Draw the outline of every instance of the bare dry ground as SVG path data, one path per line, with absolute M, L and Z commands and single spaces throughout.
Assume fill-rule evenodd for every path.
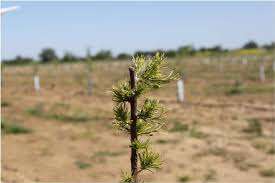
M 85 64 L 50 64 L 39 66 L 39 73 L 41 81 L 41 92 L 35 93 L 33 86 L 33 66 L 22 66 L 4 67 L 2 75 L 2 90 L 1 117 L 5 124 L 2 128 L 2 182 L 75 182 L 119 182 L 121 170 L 129 170 L 129 139 L 112 128 L 112 106 L 111 87 L 120 80 L 128 76 L 127 69 L 129 62 L 120 62 L 111 62 L 95 63 L 92 75 L 94 84 L 93 96 L 87 96 L 87 82 Z M 191 58 L 193 59 L 176 60 L 170 62 L 180 71 L 185 72 L 186 101 L 183 105 L 176 102 L 176 83 L 170 84 L 160 90 L 151 92 L 151 97 L 158 97 L 163 105 L 167 106 L 167 126 L 159 134 L 152 137 L 153 147 L 161 153 L 164 161 L 162 169 L 156 172 L 143 175 L 145 182 L 207 182 L 236 183 L 275 183 L 275 149 L 272 149 L 272 117 L 273 91 L 274 87 L 271 60 L 265 61 L 267 81 L 260 82 L 258 78 L 258 68 L 259 62 L 251 61 L 245 65 L 239 61 L 232 63 L 226 59 L 219 61 L 203 62 L 204 58 Z M 19 130 L 9 129 L 20 124 Z

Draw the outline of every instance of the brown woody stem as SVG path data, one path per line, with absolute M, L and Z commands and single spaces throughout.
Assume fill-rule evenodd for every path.
M 136 128 L 137 120 L 137 99 L 135 95 L 135 94 L 131 97 L 130 101 L 131 113 L 131 125 L 130 129 L 131 139 L 131 144 L 137 140 L 137 126 Z M 133 179 L 134 183 L 138 183 L 138 177 L 137 179 L 138 169 L 138 164 L 137 166 L 138 160 L 138 153 L 136 148 L 131 147 L 131 172 Z M 134 69 L 130 67 L 129 69 L 130 81 L 130 86 L 132 91 L 135 91 L 136 89 L 136 75 Z

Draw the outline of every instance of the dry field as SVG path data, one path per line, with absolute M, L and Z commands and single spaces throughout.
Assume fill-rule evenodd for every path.
M 112 128 L 112 108 L 113 104 L 111 94 L 112 85 L 124 78 L 128 77 L 127 69 L 129 62 L 123 62 L 100 62 L 95 63 L 92 75 L 94 85 L 92 97 L 87 95 L 87 88 L 86 65 L 81 63 L 73 64 L 48 64 L 39 66 L 39 72 L 41 83 L 41 90 L 38 94 L 33 87 L 33 66 L 21 66 L 5 67 L 2 72 L 2 87 L 1 118 L 4 123 L 1 127 L 2 135 L 2 182 L 62 182 L 66 183 L 89 182 L 119 182 L 121 170 L 129 170 L 129 141 L 125 135 L 119 133 Z M 176 92 L 176 83 L 171 83 L 160 90 L 151 92 L 151 96 L 158 97 L 163 105 L 167 106 L 167 126 L 159 134 L 152 137 L 153 147 L 161 153 L 164 163 L 162 169 L 152 174 L 144 174 L 144 182 L 206 182 L 235 183 L 275 183 L 275 151 L 272 147 L 272 125 L 274 113 L 272 109 L 274 84 L 271 58 L 265 61 L 266 81 L 260 82 L 258 76 L 258 61 L 252 60 L 243 65 L 240 60 L 233 62 L 228 59 L 216 60 L 207 63 L 203 57 L 179 60 L 171 60 L 171 64 L 185 73 L 186 102 L 182 104 L 177 103 Z

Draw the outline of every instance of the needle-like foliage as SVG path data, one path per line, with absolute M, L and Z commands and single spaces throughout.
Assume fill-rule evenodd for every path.
M 164 111 L 163 107 L 161 106 L 157 100 L 153 99 L 146 99 L 143 106 L 142 107 L 138 114 L 138 118 L 144 120 L 144 121 L 153 123 L 154 122 L 161 121 Z
M 114 124 L 118 129 L 128 132 L 130 132 L 130 122 L 129 113 L 127 107 L 123 104 L 122 103 L 115 106 L 113 110 L 114 110 L 115 120 Z
M 179 75 L 168 67 L 168 64 L 163 54 L 157 53 L 153 58 L 147 58 L 143 56 L 133 58 L 132 68 L 134 73 L 134 87 L 129 82 L 125 81 L 121 82 L 112 89 L 113 100 L 115 103 L 114 110 L 113 108 L 115 118 L 114 125 L 119 129 L 131 135 L 131 141 L 130 148 L 133 156 L 138 158 L 139 166 L 135 168 L 136 164 L 132 162 L 132 156 L 131 160 L 132 173 L 123 173 L 122 176 L 121 182 L 126 183 L 138 183 L 137 175 L 145 170 L 152 171 L 161 167 L 161 162 L 159 154 L 152 151 L 150 147 L 150 143 L 149 139 L 142 141 L 137 138 L 142 135 L 151 135 L 156 132 L 158 132 L 165 123 L 164 116 L 164 108 L 159 104 L 158 100 L 146 98 L 143 103 L 137 110 L 136 100 L 152 89 L 161 87 L 162 85 L 179 78 Z M 136 137 L 133 140 L 132 137 Z M 133 158 L 134 162 L 135 158 Z M 133 83 L 133 76 L 132 81 Z
M 141 170 L 146 170 L 151 171 L 155 169 L 160 169 L 162 162 L 161 164 L 160 156 L 159 154 L 154 152 L 147 149 L 145 149 L 145 150 L 140 153 L 139 152 L 140 166 Z
M 144 142 L 143 142 L 139 140 L 134 141 L 130 146 L 131 148 L 138 149 L 148 149 L 149 145 L 150 145 L 150 141 L 148 139 Z
M 132 175 L 127 172 L 122 172 L 121 178 L 120 182 L 123 183 L 132 183 L 133 181 L 133 177 L 131 176 Z
M 154 88 L 158 88 L 162 85 L 167 83 L 178 78 L 178 74 L 169 68 L 166 59 L 163 54 L 157 53 L 154 57 L 147 59 L 143 56 L 135 58 L 133 61 L 134 68 L 137 74 L 138 85 L 142 85 L 144 89 L 148 88 L 149 89 Z
M 122 82 L 120 83 L 119 83 L 117 87 L 113 87 L 112 92 L 113 97 L 113 101 L 117 102 L 118 103 L 126 102 L 130 100 L 130 97 L 134 95 L 133 91 L 131 91 L 129 84 L 126 82 Z

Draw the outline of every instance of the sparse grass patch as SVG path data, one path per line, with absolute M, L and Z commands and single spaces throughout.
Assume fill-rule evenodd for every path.
M 237 168 L 241 171 L 248 171 L 249 169 L 258 167 L 258 164 L 254 163 L 256 162 L 250 159 L 247 159 L 248 154 L 243 152 L 244 151 L 238 151 L 236 152 L 231 152 L 227 157 L 228 159 L 232 159 L 235 166 Z
M 238 95 L 243 93 L 244 91 L 243 83 L 241 81 L 237 80 L 236 80 L 232 87 L 227 92 L 226 94 L 229 95 Z
M 44 115 L 44 107 L 42 103 L 39 103 L 37 104 L 33 107 L 27 109 L 26 112 L 31 115 L 34 116 L 39 117 L 43 117 Z
M 1 130 L 2 134 L 26 134 L 31 132 L 31 130 L 18 124 L 12 123 L 10 123 L 4 122 L 2 119 L 1 124 Z
M 204 176 L 204 181 L 207 181 L 205 182 L 210 181 L 215 181 L 216 180 L 217 172 L 213 169 L 209 169 L 205 175 Z
M 1 107 L 6 107 L 10 106 L 10 103 L 6 101 L 1 101 Z
M 268 152 L 272 147 L 272 141 L 271 139 L 261 138 L 256 138 L 258 139 L 254 139 L 252 142 L 252 146 L 257 149 L 265 152 L 268 153 Z
M 204 133 L 198 130 L 197 130 L 196 126 L 194 126 L 190 129 L 189 134 L 189 136 L 193 138 L 196 138 L 201 139 L 207 137 L 207 134 Z
M 259 120 L 255 118 L 251 119 L 249 119 L 247 120 L 248 124 L 248 125 L 244 130 L 243 128 L 243 132 L 253 134 L 258 136 L 262 136 L 262 126 Z
M 163 139 L 158 139 L 156 142 L 156 143 L 161 144 L 170 144 L 168 143 L 172 144 L 175 144 L 179 142 L 179 140 L 175 140 Z
M 273 85 L 272 84 L 268 85 L 263 85 L 255 84 L 257 85 L 252 85 L 248 87 L 245 88 L 247 89 L 245 89 L 247 93 L 251 94 L 255 94 L 268 93 L 272 93 L 274 90 L 275 89 Z
M 51 114 L 47 114 L 49 115 L 47 117 L 52 119 L 60 121 L 75 122 L 85 122 L 89 120 L 89 116 L 85 113 L 81 112 L 75 112 L 77 113 L 69 114 L 56 114 L 58 113 L 54 114 L 55 113 Z
M 275 147 L 273 146 L 266 152 L 269 154 L 274 155 L 275 153 Z
M 120 151 L 116 152 L 108 151 L 99 151 L 97 152 L 96 152 L 89 158 L 95 162 L 105 163 L 108 157 L 111 158 L 109 157 L 114 157 L 112 158 L 120 156 L 128 152 L 124 151 Z
M 247 161 L 243 161 L 245 162 L 240 162 L 235 165 L 242 171 L 246 171 L 252 168 L 257 168 L 259 165 L 255 163 Z
M 176 121 L 173 123 L 173 127 L 170 129 L 168 130 L 171 132 L 186 132 L 189 128 L 187 124 L 184 124 L 178 121 Z
M 236 115 L 234 115 L 230 118 L 235 121 L 238 120 L 238 116 Z
M 68 103 L 60 102 L 56 102 L 53 107 L 59 107 L 69 109 L 70 108 L 70 104 Z
M 47 119 L 51 119 L 60 121 L 71 122 L 86 122 L 90 120 L 90 118 L 88 114 L 82 111 L 78 110 L 73 110 L 69 111 L 69 106 L 68 104 L 58 103 L 54 105 L 51 109 L 47 111 L 45 110 L 44 109 L 43 105 L 39 103 L 40 104 L 38 104 L 31 108 L 27 109 L 27 113 L 34 116 L 39 117 L 41 117 Z M 60 108 L 61 106 L 61 110 Z
M 243 163 L 239 163 L 235 165 L 237 166 L 237 168 L 242 171 L 248 171 L 249 167 L 248 168 L 247 164 Z
M 208 149 L 208 153 L 213 155 L 218 156 L 225 157 L 227 155 L 227 151 L 223 148 L 221 147 L 213 146 Z
M 103 151 L 99 151 L 95 153 L 91 158 L 92 159 L 96 159 L 100 158 L 98 159 L 103 159 L 107 157 L 114 157 L 119 156 L 124 154 L 125 152 L 120 151 L 120 152 Z
M 92 166 L 90 165 L 92 164 L 88 163 L 78 160 L 79 161 L 75 161 L 75 165 L 80 169 L 86 169 Z
M 182 183 L 187 182 L 191 180 L 189 176 L 185 175 L 184 176 L 180 176 L 178 179 L 178 181 Z
M 194 138 L 198 138 L 199 139 L 207 137 L 207 134 L 206 134 L 202 132 L 197 129 L 197 122 L 195 121 L 192 126 L 191 129 L 190 129 L 188 124 L 184 124 L 178 121 L 174 121 L 173 126 L 173 127 L 169 129 L 169 132 L 176 132 L 187 133 L 190 137 Z
M 275 177 L 275 168 L 267 168 L 260 170 L 260 172 L 259 172 L 261 176 L 266 177 Z

